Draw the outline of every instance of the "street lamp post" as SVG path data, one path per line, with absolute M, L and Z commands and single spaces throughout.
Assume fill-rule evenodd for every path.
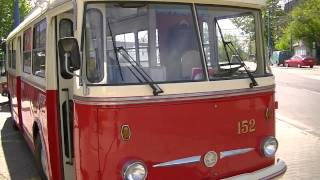
M 272 46 L 272 39 L 271 24 L 271 11 L 273 4 L 273 0 L 271 1 L 271 5 L 268 9 L 268 48 L 269 58 L 271 57 L 273 49 Z
M 19 0 L 14 0 L 14 27 L 16 27 L 20 24 L 20 20 L 19 5 Z

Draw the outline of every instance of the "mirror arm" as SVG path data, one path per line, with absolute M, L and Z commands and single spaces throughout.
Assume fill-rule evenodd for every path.
M 70 71 L 69 72 L 68 63 L 69 65 L 68 60 L 68 55 L 69 54 L 65 53 L 65 68 L 67 73 L 74 76 L 78 77 L 82 79 L 83 89 L 83 95 L 87 95 L 89 94 L 89 90 L 85 81 L 85 79 L 83 75 L 81 75 L 81 76 Z M 83 64 L 82 54 L 81 55 L 81 68 Z
M 70 71 L 69 72 L 68 63 L 69 65 L 68 60 L 68 53 L 65 53 L 65 69 L 68 74 L 78 77 L 80 77 L 80 75 L 78 75 Z

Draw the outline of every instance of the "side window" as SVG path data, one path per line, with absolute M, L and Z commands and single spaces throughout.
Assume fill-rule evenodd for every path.
M 59 30 L 59 38 L 69 37 L 73 37 L 74 36 L 73 33 L 73 22 L 69 19 L 62 19 L 61 21 L 60 19 Z
M 30 28 L 25 31 L 24 30 L 23 37 L 23 72 L 31 74 L 31 56 L 32 40 L 32 32 L 31 28 Z
M 208 23 L 204 21 L 202 24 L 202 31 L 203 45 L 205 53 L 209 67 L 211 65 L 210 62 L 210 48 L 209 44 L 210 46 L 209 41 L 209 30 Z
M 8 67 L 11 68 L 12 56 L 11 52 L 12 50 L 12 45 L 11 41 L 9 41 L 7 46 L 8 48 L 8 53 L 7 51 L 8 55 Z
M 149 65 L 148 59 L 149 61 L 148 52 L 149 47 L 148 40 L 148 31 L 146 30 L 142 31 L 139 31 L 138 33 L 138 37 L 139 53 L 139 59 L 141 66 L 146 67 L 150 66 Z
M 42 20 L 42 21 L 35 25 L 33 31 L 34 36 L 33 37 L 33 53 L 32 70 L 33 74 L 40 77 L 45 77 L 45 70 L 46 50 L 46 29 L 47 24 L 46 20 Z
M 135 38 L 135 34 L 131 32 L 131 33 L 120 34 L 115 36 L 116 44 L 117 47 L 122 47 L 127 50 L 127 51 L 131 57 L 135 60 L 136 60 L 136 49 Z
M 12 54 L 11 67 L 12 69 L 16 69 L 16 56 L 17 42 L 15 37 L 12 42 Z
M 103 47 L 103 28 L 102 30 L 101 26 L 103 23 L 102 14 L 99 10 L 95 9 L 88 9 L 86 15 L 86 68 L 87 78 L 89 82 L 93 83 L 97 83 L 103 80 L 104 74 L 104 67 L 103 62 L 104 58 Z

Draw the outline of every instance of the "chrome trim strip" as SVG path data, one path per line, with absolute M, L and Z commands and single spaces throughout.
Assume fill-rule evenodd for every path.
M 227 151 L 220 152 L 220 159 L 222 159 L 228 157 L 234 156 L 247 153 L 252 151 L 255 149 L 253 148 L 242 148 L 244 149 L 239 149 Z
M 154 96 L 147 96 L 125 97 L 88 97 L 78 96 L 74 95 L 73 99 L 74 99 L 76 103 L 82 104 L 93 105 L 118 105 L 139 104 L 146 103 L 165 102 L 180 101 L 191 100 L 212 99 L 228 97 L 246 95 L 261 93 L 270 92 L 274 92 L 275 85 L 271 85 L 269 86 L 250 88 L 231 90 L 218 91 L 204 92 L 195 93 L 181 94 L 164 95 Z
M 153 167 L 164 167 L 173 166 L 185 164 L 194 163 L 200 162 L 201 158 L 201 156 L 193 156 L 191 157 L 180 159 L 175 160 L 162 163 L 157 164 L 152 166 Z

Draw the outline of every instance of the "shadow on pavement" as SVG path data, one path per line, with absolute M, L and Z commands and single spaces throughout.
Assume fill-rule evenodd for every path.
M 14 123 L 11 117 L 4 118 L 0 117 L 0 128 L 2 125 L 1 134 L 1 138 L 0 157 L 0 161 L 5 161 L 0 163 L 0 168 L 5 163 L 9 172 L 4 172 L 10 177 L 0 177 L 0 179 L 5 178 L 3 179 L 20 180 L 34 180 L 39 179 L 38 176 L 34 161 L 34 157 L 21 133 L 13 128 Z M 1 106 L 1 112 L 8 112 L 5 106 Z M 1 156 L 1 148 L 3 149 L 4 159 Z M 0 172 L 2 171 L 4 170 L 0 170 Z
M 1 102 L 0 105 L 0 112 L 10 112 L 10 110 L 9 103 L 7 102 Z

